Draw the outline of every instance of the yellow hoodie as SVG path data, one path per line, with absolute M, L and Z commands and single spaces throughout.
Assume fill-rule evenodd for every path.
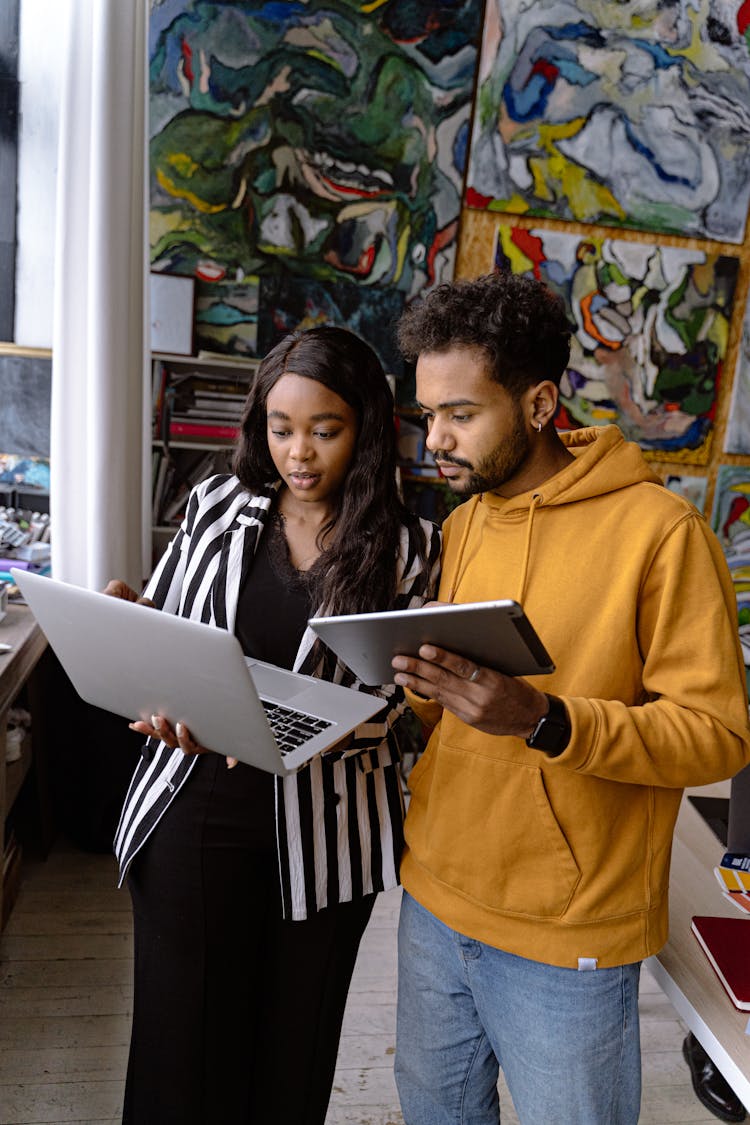
M 488 492 L 457 507 L 445 525 L 440 599 L 464 602 L 509 597 L 521 602 L 557 666 L 554 674 L 530 678 L 538 687 L 563 698 L 573 727 L 569 745 L 556 759 L 529 748 L 521 737 L 484 735 L 434 703 L 409 696 L 414 710 L 435 730 L 411 775 L 402 881 L 409 893 L 449 926 L 470 937 L 530 959 L 577 969 L 579 958 L 595 958 L 600 968 L 629 963 L 655 953 L 666 940 L 671 839 L 683 787 L 730 777 L 750 760 L 750 729 L 733 588 L 719 544 L 694 506 L 660 485 L 636 446 L 610 425 L 561 435 L 575 460 L 535 490 L 507 500 Z

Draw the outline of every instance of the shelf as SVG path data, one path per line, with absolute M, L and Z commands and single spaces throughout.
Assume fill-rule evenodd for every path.
M 236 371 L 244 369 L 255 369 L 261 363 L 259 359 L 248 357 L 222 357 L 218 355 L 209 357 L 205 356 L 164 353 L 155 351 L 151 353 L 152 360 L 163 362 L 168 364 L 172 367 L 206 370 L 217 369 L 229 371 Z
M 179 356 L 155 351 L 152 355 L 152 501 L 151 505 L 153 562 L 157 561 L 165 535 L 172 536 L 178 529 L 191 488 L 214 473 L 227 472 L 239 432 L 241 413 L 258 360 L 227 357 Z M 194 422 L 197 433 L 170 433 L 172 419 L 176 423 Z
M 199 450 L 203 449 L 209 451 L 233 450 L 236 444 L 234 441 L 198 440 L 176 439 L 165 442 L 161 439 L 153 439 L 152 446 L 157 447 L 163 450 Z

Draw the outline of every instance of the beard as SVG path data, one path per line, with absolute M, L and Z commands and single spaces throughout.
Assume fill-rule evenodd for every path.
M 456 495 L 467 496 L 496 490 L 514 476 L 528 457 L 530 446 L 530 440 L 524 424 L 521 410 L 518 406 L 513 427 L 509 435 L 486 456 L 477 461 L 476 466 L 468 461 L 440 452 L 435 453 L 435 459 L 463 467 L 469 470 L 469 476 L 463 481 L 448 479 L 444 481 Z

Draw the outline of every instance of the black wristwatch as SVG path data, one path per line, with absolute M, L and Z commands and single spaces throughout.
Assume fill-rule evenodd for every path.
M 526 740 L 526 744 L 531 748 L 543 751 L 549 756 L 554 757 L 560 754 L 567 746 L 570 739 L 571 729 L 570 723 L 564 703 L 558 697 L 545 693 L 549 706 L 548 712 L 540 718 L 531 734 Z

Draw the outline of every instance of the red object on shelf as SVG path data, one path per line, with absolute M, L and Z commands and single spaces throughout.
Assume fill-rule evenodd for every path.
M 196 423 L 170 422 L 169 431 L 171 437 L 199 437 L 211 439 L 235 440 L 239 434 L 239 427 L 226 425 L 219 425 Z

